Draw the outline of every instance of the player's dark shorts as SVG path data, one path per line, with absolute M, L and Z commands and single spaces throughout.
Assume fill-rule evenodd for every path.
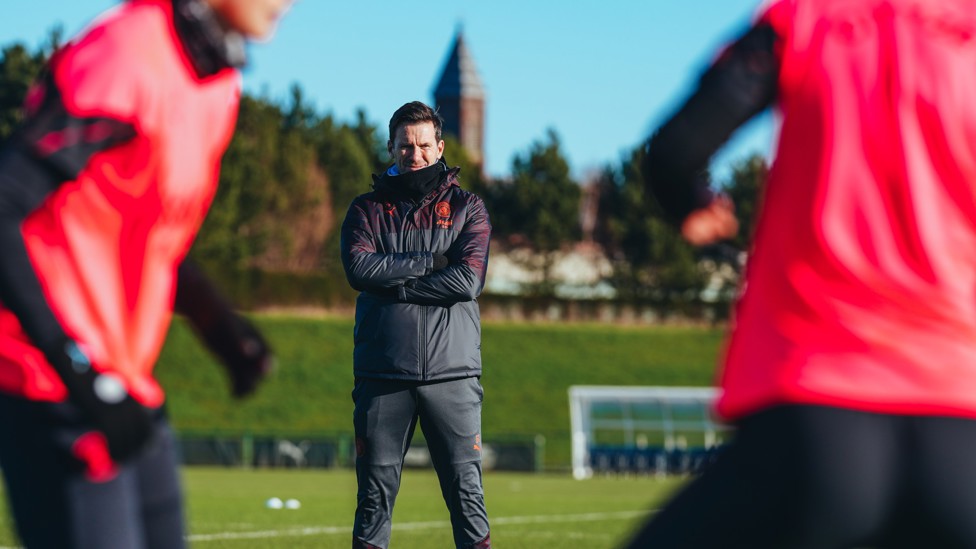
M 181 548 L 185 546 L 181 491 L 178 479 L 176 454 L 173 436 L 163 413 L 156 418 L 154 439 L 144 452 L 121 467 L 111 480 L 96 482 L 89 478 L 86 467 L 74 454 L 72 448 L 78 437 L 87 431 L 77 408 L 69 403 L 36 402 L 0 394 L 0 460 L 8 498 L 21 542 L 29 549 L 157 549 Z
M 764 411 L 743 421 L 729 447 L 722 452 L 714 464 L 657 513 L 628 546 L 636 548 L 829 548 L 856 547 L 924 548 L 976 548 L 976 421 L 958 418 L 881 415 L 828 407 L 786 406 Z

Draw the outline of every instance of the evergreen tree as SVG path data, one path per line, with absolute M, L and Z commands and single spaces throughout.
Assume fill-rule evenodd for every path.
M 512 181 L 494 186 L 491 193 L 495 209 L 493 223 L 499 234 L 508 237 L 509 241 L 525 244 L 535 252 L 539 264 L 530 266 L 540 272 L 541 282 L 529 291 L 542 295 L 552 295 L 554 291 L 551 269 L 557 251 L 578 240 L 580 236 L 579 209 L 581 190 L 579 186 L 570 176 L 569 165 L 560 148 L 559 138 L 553 130 L 548 130 L 545 140 L 533 143 L 527 153 L 516 155 L 512 167 Z
M 323 268 L 331 277 L 344 281 L 345 276 L 341 265 L 339 244 L 340 240 L 339 228 L 353 199 L 359 195 L 370 191 L 372 187 L 372 174 L 377 170 L 378 162 L 373 150 L 369 150 L 364 146 L 362 117 L 356 127 L 336 123 L 331 116 L 326 116 L 319 124 L 315 131 L 318 142 L 317 156 L 319 164 L 329 175 L 330 193 L 334 223 L 322 253 L 321 263 Z
M 387 147 L 388 140 L 385 136 L 389 131 L 385 128 L 381 129 L 369 122 L 365 110 L 359 108 L 356 112 L 356 120 L 354 125 L 348 127 L 358 141 L 359 147 L 365 153 L 370 162 L 372 173 L 381 174 L 391 163 L 390 157 Z
M 3 47 L 0 51 L 0 141 L 6 139 L 23 120 L 23 104 L 28 90 L 40 75 L 50 54 L 60 43 L 61 32 L 58 27 L 51 31 L 47 46 L 32 53 L 22 44 L 16 43 Z
M 622 298 L 651 299 L 657 301 L 669 301 L 693 299 L 704 283 L 704 277 L 698 268 L 694 249 L 682 240 L 676 228 L 666 220 L 660 207 L 651 195 L 645 191 L 640 165 L 643 157 L 643 147 L 638 147 L 622 161 L 619 167 L 607 167 L 599 180 L 600 192 L 599 219 L 595 237 L 608 253 L 614 266 L 613 283 Z
M 443 157 L 449 167 L 460 167 L 459 176 L 462 187 L 467 190 L 476 194 L 483 199 L 488 207 L 490 216 L 494 212 L 489 203 L 491 199 L 490 182 L 476 163 L 472 161 L 469 154 L 455 137 L 451 135 L 444 135 L 445 149 Z

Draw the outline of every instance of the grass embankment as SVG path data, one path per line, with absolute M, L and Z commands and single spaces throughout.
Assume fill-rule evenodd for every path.
M 685 327 L 625 327 L 606 325 L 522 324 L 486 323 L 483 327 L 483 352 L 485 400 L 483 412 L 483 436 L 486 441 L 529 438 L 541 433 L 547 438 L 546 461 L 549 466 L 566 466 L 569 462 L 569 420 L 567 388 L 573 384 L 699 386 L 712 384 L 715 359 L 722 337 L 722 330 Z M 175 323 L 156 371 L 168 392 L 170 412 L 175 426 L 184 432 L 241 434 L 245 432 L 286 436 L 328 436 L 351 433 L 352 403 L 352 318 L 306 318 L 276 315 L 255 318 L 275 349 L 279 368 L 256 396 L 238 403 L 230 398 L 221 370 L 182 323 Z

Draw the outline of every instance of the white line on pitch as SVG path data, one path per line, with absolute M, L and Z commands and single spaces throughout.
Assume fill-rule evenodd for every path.
M 622 520 L 634 518 L 651 513 L 652 511 L 644 510 L 639 511 L 627 511 L 600 513 L 589 513 L 566 515 L 546 515 L 526 516 L 502 517 L 493 519 L 489 518 L 489 524 L 528 524 L 551 523 L 583 521 Z
M 320 535 L 351 534 L 351 525 L 341 527 L 337 526 L 309 527 L 248 532 L 229 532 L 210 534 L 197 534 L 188 536 L 188 540 L 192 542 L 202 542 L 224 540 L 273 538 L 282 537 L 298 537 Z M 652 511 L 630 511 L 557 515 L 545 515 L 498 517 L 488 519 L 491 525 L 535 524 L 611 520 L 624 520 L 646 515 Z M 426 521 L 401 523 L 392 525 L 394 530 L 422 530 L 427 529 L 450 528 L 450 521 Z

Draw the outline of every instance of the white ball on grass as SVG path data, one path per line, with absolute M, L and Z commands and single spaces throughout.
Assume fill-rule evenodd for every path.
M 265 502 L 265 506 L 270 509 L 280 509 L 283 507 L 283 503 L 281 499 L 277 497 L 272 497 Z
M 301 505 L 300 501 L 296 499 L 287 499 L 284 504 L 287 509 L 298 509 L 302 506 Z

